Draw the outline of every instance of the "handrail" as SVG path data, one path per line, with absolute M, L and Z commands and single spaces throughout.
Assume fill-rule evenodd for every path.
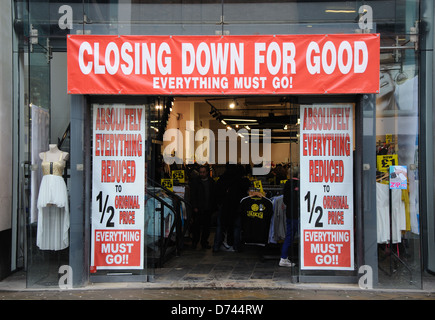
M 193 208 L 189 201 L 181 197 L 172 191 L 168 189 L 152 179 L 148 177 L 147 180 L 149 180 L 151 183 L 152 184 L 158 187 L 163 189 L 166 192 L 170 194 L 170 195 L 175 197 L 179 200 L 183 202 L 189 206 L 189 207 Z
M 175 243 L 175 247 L 176 255 L 179 255 L 182 245 L 182 233 L 183 233 L 181 220 L 182 220 L 180 209 L 181 205 L 180 206 L 181 201 L 191 208 L 192 206 L 189 202 L 175 193 L 163 186 L 149 178 L 148 179 L 151 185 L 158 187 L 165 191 L 168 195 L 174 199 L 175 205 L 173 206 L 169 204 L 164 200 L 153 192 L 148 188 L 146 188 L 146 193 L 161 203 L 160 214 L 160 234 L 161 240 L 160 244 L 160 249 L 159 266 L 162 267 L 164 258 L 169 245 L 169 240 L 175 232 L 176 238 Z M 166 242 L 164 235 L 164 210 L 163 206 L 167 206 L 174 214 L 174 220 L 172 224 Z
M 58 146 L 59 150 L 61 148 L 63 144 L 66 139 L 67 136 L 70 131 L 70 125 L 69 123 L 61 139 L 58 138 Z
M 169 241 L 165 241 L 164 228 L 165 217 L 164 214 L 164 206 L 168 207 L 174 214 L 175 217 L 174 222 L 178 220 L 178 213 L 173 206 L 169 204 L 164 200 L 149 190 L 147 189 L 146 191 L 148 195 L 160 202 L 160 237 L 159 246 L 160 250 L 159 255 L 159 266 L 162 267 L 164 258 L 168 247 Z M 175 223 L 173 223 L 171 227 L 170 231 L 166 239 L 170 239 L 174 231 Z

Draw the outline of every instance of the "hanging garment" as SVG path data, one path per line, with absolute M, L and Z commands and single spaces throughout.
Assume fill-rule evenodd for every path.
M 61 151 L 58 161 L 54 162 L 47 162 L 45 154 L 42 164 L 43 177 L 40 186 L 37 204 L 38 211 L 37 234 L 37 246 L 42 250 L 61 250 L 69 247 L 69 212 L 67 188 L 62 175 L 65 165 Z
M 240 207 L 242 218 L 242 239 L 245 243 L 262 244 L 268 244 L 268 239 L 271 219 L 273 212 L 273 205 L 270 199 L 262 197 L 249 197 L 249 196 L 242 199 L 240 203 Z
M 388 243 L 390 239 L 390 218 L 389 197 L 390 195 L 389 184 L 376 183 L 377 209 L 377 243 Z M 402 199 L 402 192 L 398 189 L 393 189 L 391 192 L 391 197 L 392 209 L 391 213 L 392 217 L 392 243 L 401 243 L 401 232 L 406 230 L 406 217 L 405 204 Z
M 283 200 L 283 195 L 282 195 L 271 198 L 273 205 L 273 215 L 269 235 L 269 243 L 277 243 L 285 239 L 286 233 L 286 206 Z

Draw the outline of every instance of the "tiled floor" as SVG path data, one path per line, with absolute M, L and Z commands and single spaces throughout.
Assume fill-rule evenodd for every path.
M 188 285 L 194 285 L 207 284 L 207 286 L 220 285 L 224 282 L 229 286 L 234 282 L 241 283 L 257 282 L 262 280 L 266 281 L 292 283 L 292 272 L 295 273 L 294 268 L 282 267 L 278 266 L 279 260 L 279 246 L 266 247 L 250 246 L 246 246 L 242 252 L 227 252 L 221 251 L 214 254 L 211 249 L 192 249 L 187 246 L 182 251 L 180 256 L 174 256 L 164 264 L 163 268 L 155 268 L 155 283 L 161 283 L 176 282 Z

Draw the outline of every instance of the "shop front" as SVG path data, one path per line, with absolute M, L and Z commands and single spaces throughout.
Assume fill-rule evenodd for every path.
M 420 120 L 419 28 L 420 1 L 368 1 L 245 3 L 233 1 L 146 3 L 85 3 L 79 5 L 38 2 L 22 7 L 16 3 L 16 14 L 24 14 L 29 40 L 14 59 L 26 80 L 16 87 L 24 101 L 18 124 L 26 134 L 16 139 L 21 147 L 17 157 L 24 163 L 17 186 L 26 191 L 17 200 L 23 210 L 16 216 L 22 224 L 18 243 L 26 270 L 28 286 L 58 286 L 59 266 L 67 276 L 70 269 L 72 286 L 83 286 L 90 282 L 153 281 L 154 269 L 163 265 L 171 248 L 182 256 L 190 202 L 185 192 L 189 184 L 187 173 L 191 165 L 207 163 L 213 169 L 212 176 L 217 179 L 227 163 L 250 166 L 252 185 L 267 198 L 275 199 L 296 172 L 300 185 L 295 201 L 299 204 L 297 220 L 297 262 L 288 281 L 358 283 L 362 286 L 420 288 L 422 267 L 421 195 L 423 186 L 419 172 Z M 288 169 L 281 179 L 277 179 L 278 165 Z M 54 14 L 44 17 L 39 6 Z M 256 217 L 265 215 L 252 209 L 249 214 Z M 63 199 L 48 199 L 45 194 Z M 273 243 L 280 247 L 283 238 Z

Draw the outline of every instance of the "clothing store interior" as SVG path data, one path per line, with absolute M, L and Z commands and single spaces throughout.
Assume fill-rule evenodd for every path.
M 157 98 L 150 111 L 150 133 L 153 137 L 151 154 L 155 157 L 155 167 L 148 168 L 147 189 L 148 201 L 157 201 L 155 195 L 175 210 L 161 210 L 161 217 L 155 217 L 155 228 L 164 233 L 165 246 L 148 250 L 148 262 L 156 267 L 156 278 L 164 277 L 159 270 L 180 265 L 184 263 L 202 265 L 207 268 L 218 265 L 244 266 L 245 278 L 251 276 L 246 267 L 248 262 L 270 275 L 264 274 L 265 279 L 272 279 L 274 270 L 278 270 L 281 278 L 289 281 L 296 272 L 299 258 L 298 250 L 299 162 L 299 125 L 300 104 L 295 98 L 287 96 L 245 96 L 241 97 L 195 97 Z

